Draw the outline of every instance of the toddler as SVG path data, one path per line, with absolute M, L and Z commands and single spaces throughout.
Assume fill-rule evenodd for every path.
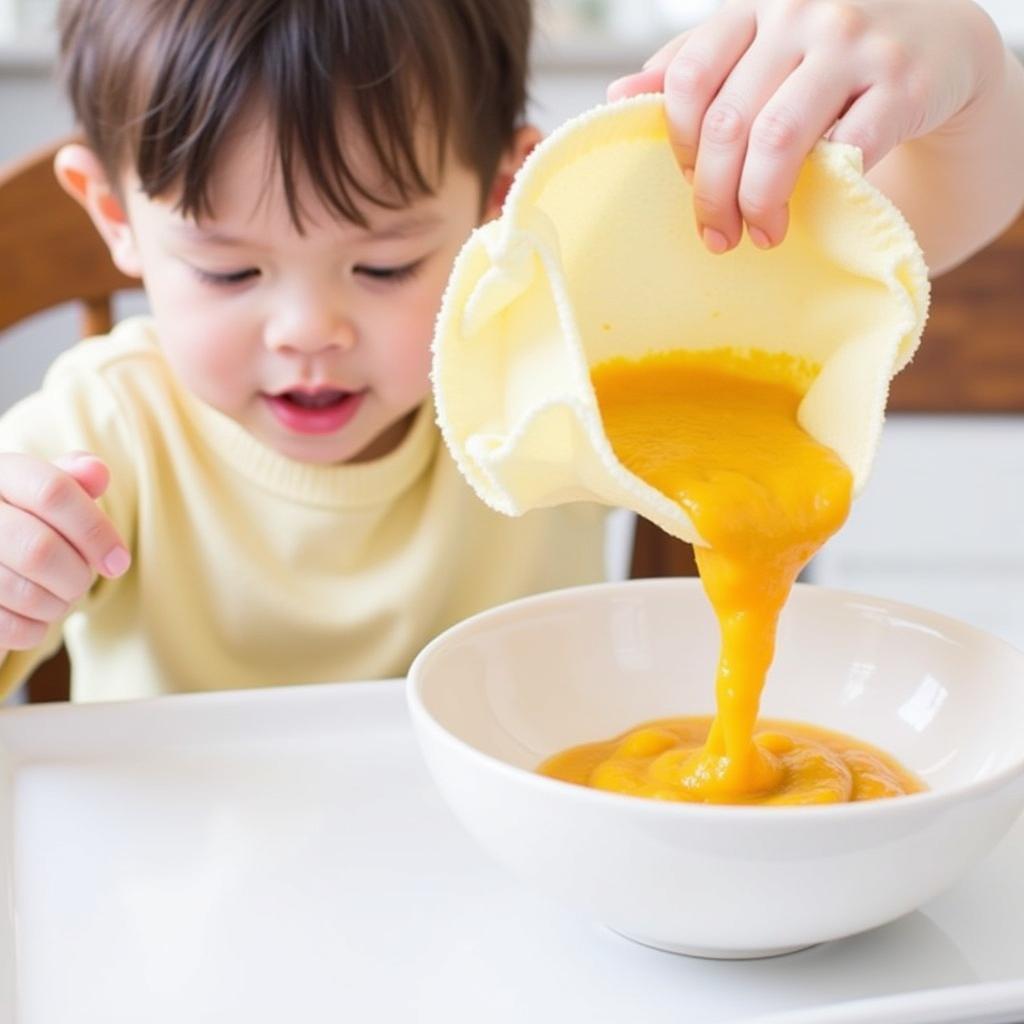
M 83 342 L 56 361 L 40 390 L 0 420 L 0 688 L 7 692 L 64 638 L 73 664 L 73 698 L 94 700 L 235 687 L 396 676 L 439 630 L 485 607 L 536 591 L 602 578 L 604 513 L 595 506 L 570 506 L 515 521 L 491 512 L 473 496 L 440 442 L 427 392 L 432 327 L 452 261 L 472 228 L 494 212 L 537 132 L 522 122 L 531 12 L 528 0 L 69 0 L 60 11 L 63 75 L 86 141 L 60 151 L 56 170 L 63 185 L 88 211 L 120 270 L 143 280 L 153 317 L 122 322 L 109 336 Z

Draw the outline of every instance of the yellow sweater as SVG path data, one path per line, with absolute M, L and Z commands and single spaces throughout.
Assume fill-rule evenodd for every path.
M 180 388 L 161 355 L 151 321 L 136 318 L 120 324 L 110 336 L 83 342 L 56 360 L 39 392 L 16 405 L 0 421 L 0 450 L 29 452 L 49 460 L 70 450 L 90 450 L 111 467 L 111 486 L 101 502 L 134 556 L 130 572 L 116 581 L 100 579 L 62 626 L 73 665 L 73 698 L 84 701 L 143 697 L 169 693 L 402 675 L 421 646 L 447 626 L 485 607 L 534 592 L 602 578 L 603 510 L 595 505 L 573 504 L 511 520 L 490 510 L 471 493 L 440 442 L 430 405 L 422 407 L 401 447 L 378 461 L 328 467 L 296 462 L 275 452 Z M 7 693 L 61 642 L 57 627 L 38 650 L 0 655 L 0 693 Z

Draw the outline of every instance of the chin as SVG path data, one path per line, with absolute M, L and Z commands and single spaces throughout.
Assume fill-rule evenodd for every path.
M 389 423 L 382 429 L 368 432 L 366 423 L 353 422 L 337 433 L 317 436 L 283 433 L 272 428 L 263 433 L 264 440 L 280 454 L 295 461 L 318 465 L 338 465 L 350 462 L 367 462 L 383 457 L 395 449 L 404 438 L 415 414 L 414 410 Z
M 335 433 L 318 435 L 293 433 L 282 430 L 276 423 L 260 422 L 258 429 L 250 430 L 259 440 L 282 456 L 297 462 L 315 465 L 329 465 L 340 464 L 359 458 L 362 452 L 374 443 L 374 438 L 367 439 L 362 430 L 343 429 Z
M 360 449 L 352 450 L 351 446 L 331 445 L 326 445 L 321 448 L 313 445 L 298 443 L 293 443 L 288 445 L 278 445 L 277 449 L 280 453 L 293 460 L 304 463 L 324 466 L 343 464 L 359 457 Z

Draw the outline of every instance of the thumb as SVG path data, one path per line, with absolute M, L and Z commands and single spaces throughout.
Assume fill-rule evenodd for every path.
M 660 66 L 629 74 L 614 81 L 607 86 L 607 98 L 610 102 L 635 96 L 640 94 L 663 91 L 665 71 Z
M 108 488 L 110 475 L 106 464 L 96 456 L 86 452 L 72 452 L 54 459 L 54 465 L 70 475 L 86 492 L 93 499 L 98 499 Z
M 669 41 L 644 63 L 642 70 L 627 75 L 612 82 L 607 89 L 607 100 L 613 101 L 649 92 L 663 92 L 665 75 L 668 66 L 690 36 L 692 30 L 687 30 Z

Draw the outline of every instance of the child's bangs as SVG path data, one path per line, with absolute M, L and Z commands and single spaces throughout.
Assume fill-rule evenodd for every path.
M 281 180 L 293 221 L 300 230 L 306 215 L 299 198 L 299 182 L 307 179 L 325 206 L 347 220 L 365 226 L 365 204 L 396 209 L 433 190 L 442 171 L 452 120 L 453 98 L 459 90 L 455 61 L 441 59 L 441 51 L 415 45 L 415 28 L 401 17 L 383 18 L 378 5 L 328 4 L 332 17 L 321 15 L 315 32 L 301 17 L 303 4 L 290 5 L 290 16 L 243 21 L 219 48 L 183 47 L 196 58 L 152 85 L 164 96 L 161 103 L 148 103 L 136 149 L 139 180 L 146 194 L 157 195 L 173 188 L 180 192 L 179 207 L 185 216 L 200 217 L 210 213 L 209 189 L 215 161 L 229 132 L 255 107 L 272 120 Z M 350 46 L 352 7 L 364 6 L 359 46 Z
M 279 105 L 275 112 L 277 147 L 281 177 L 292 219 L 300 229 L 307 211 L 302 210 L 296 183 L 305 176 L 324 205 L 352 223 L 366 227 L 366 204 L 395 210 L 434 192 L 444 171 L 445 156 L 450 142 L 455 83 L 422 71 L 409 58 L 387 72 L 386 77 L 366 83 L 346 81 L 342 86 L 317 79 L 318 97 L 291 97 L 288 90 L 267 90 Z
M 530 31 L 530 0 L 179 0 L 138 0 L 113 17 L 113 0 L 84 0 L 60 21 L 67 89 L 89 140 L 116 182 L 131 167 L 148 196 L 177 193 L 181 212 L 194 218 L 210 214 L 210 179 L 226 141 L 254 109 L 268 117 L 290 213 L 300 230 L 304 216 L 298 188 L 307 178 L 326 207 L 349 221 L 364 225 L 366 205 L 397 208 L 435 188 L 449 150 L 474 169 L 483 187 L 488 186 L 503 148 L 509 144 L 525 104 L 525 73 Z

